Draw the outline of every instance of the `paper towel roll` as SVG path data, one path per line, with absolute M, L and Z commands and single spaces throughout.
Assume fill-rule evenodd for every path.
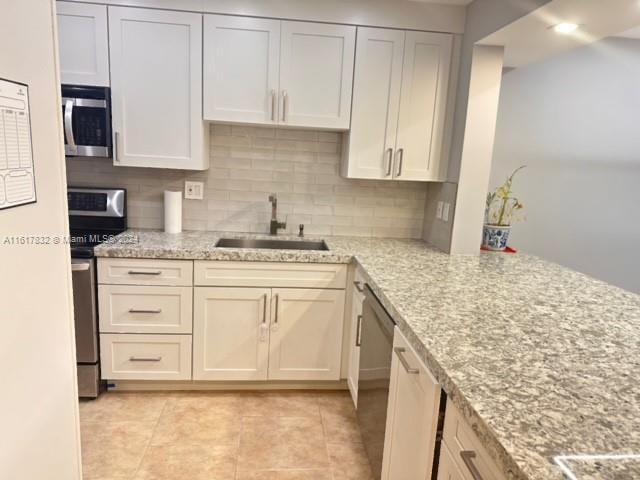
M 164 191 L 164 228 L 166 233 L 180 233 L 182 230 L 182 192 L 178 191 Z

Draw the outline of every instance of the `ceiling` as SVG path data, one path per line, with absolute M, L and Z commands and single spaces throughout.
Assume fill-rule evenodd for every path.
M 547 4 L 481 40 L 479 44 L 505 46 L 505 66 L 515 68 L 542 60 L 567 50 L 588 44 L 609 36 L 615 35 L 640 25 L 640 5 L 638 0 L 552 0 Z M 570 35 L 562 35 L 555 33 L 551 27 L 564 22 L 577 23 L 581 27 Z M 640 36 L 640 32 L 636 29 L 636 34 Z
M 640 39 L 640 25 L 629 30 L 627 30 L 623 32 L 616 35 L 614 36 L 621 37 L 632 38 L 636 39 Z

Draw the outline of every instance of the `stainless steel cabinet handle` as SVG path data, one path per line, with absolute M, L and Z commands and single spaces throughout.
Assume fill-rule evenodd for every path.
M 130 308 L 128 313 L 143 313 L 154 314 L 158 314 L 162 312 L 162 309 L 158 308 L 159 309 L 138 309 Z
M 72 124 L 73 114 L 73 108 L 74 104 L 73 100 L 70 99 L 65 102 L 64 122 L 64 126 L 67 143 L 70 147 L 76 148 L 76 144 L 73 132 Z
M 361 329 L 363 316 L 358 314 L 357 318 L 356 339 L 355 346 L 360 347 L 361 345 Z
M 356 286 L 357 291 L 361 293 L 364 292 L 364 287 L 362 287 L 362 283 L 358 281 L 353 281 L 355 288 Z
M 282 106 L 283 104 L 282 121 L 286 122 L 287 111 L 288 103 L 288 96 L 287 91 L 283 91 L 282 94 L 283 99 Z
M 277 107 L 276 98 L 277 95 L 275 90 L 271 90 L 271 121 L 275 122 L 276 120 L 276 111 Z
M 279 300 L 279 295 L 277 294 L 275 294 L 275 311 L 274 324 L 277 324 L 278 322 L 278 318 Z
M 404 351 L 405 353 L 406 349 L 402 347 L 395 347 L 394 350 L 397 355 L 399 360 L 408 374 L 418 374 L 420 373 L 419 369 L 411 367 L 407 361 L 404 356 Z
M 483 480 L 481 475 L 473 461 L 476 456 L 476 452 L 468 450 L 464 450 L 460 452 L 460 456 L 466 466 L 471 474 L 474 480 Z
M 266 311 L 267 299 L 267 295 L 266 292 L 263 296 L 263 319 L 262 323 L 265 324 L 267 323 Z
M 162 360 L 162 356 L 154 357 L 139 357 L 131 356 L 130 358 L 129 356 L 129 361 L 136 362 L 158 362 Z
M 400 148 L 397 153 L 397 154 L 399 157 L 398 164 L 398 168 L 397 172 L 396 177 L 400 177 L 400 176 L 402 172 L 403 161 L 403 157 L 404 149 L 402 148 Z
M 118 131 L 116 131 L 114 135 L 114 161 L 118 164 L 120 160 L 119 157 L 119 138 L 120 136 Z
M 386 171 L 385 176 L 390 176 L 392 171 L 393 155 L 393 148 L 388 148 L 387 151 L 387 167 Z
M 128 274 L 133 275 L 161 275 L 162 273 L 162 271 L 140 271 L 130 270 L 129 269 Z

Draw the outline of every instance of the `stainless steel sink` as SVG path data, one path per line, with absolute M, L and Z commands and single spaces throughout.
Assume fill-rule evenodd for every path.
M 236 248 L 259 249 L 297 250 L 313 250 L 328 251 L 329 249 L 324 241 L 289 240 L 275 239 L 252 239 L 230 238 L 222 238 L 214 245 L 218 248 Z

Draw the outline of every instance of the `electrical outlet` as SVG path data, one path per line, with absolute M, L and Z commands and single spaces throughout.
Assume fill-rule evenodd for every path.
M 202 182 L 189 181 L 185 181 L 184 196 L 185 199 L 202 200 L 204 191 L 204 183 Z
M 444 222 L 448 222 L 449 220 L 450 207 L 450 203 L 446 203 L 445 201 L 442 212 L 442 219 Z
M 436 216 L 438 219 L 442 219 L 443 211 L 443 201 L 440 201 L 437 203 Z

